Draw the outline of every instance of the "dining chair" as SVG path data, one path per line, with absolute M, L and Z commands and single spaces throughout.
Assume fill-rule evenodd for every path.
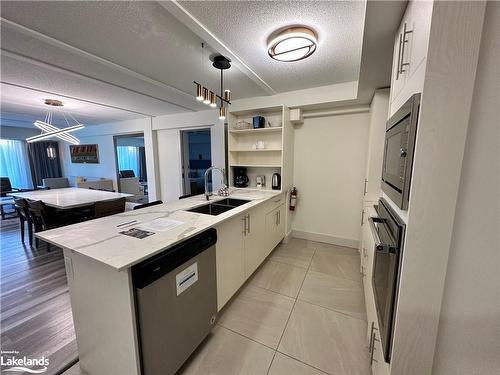
M 21 240 L 24 244 L 25 234 L 25 223 L 27 223 L 28 227 L 29 241 L 29 245 L 32 246 L 33 238 L 33 228 L 32 221 L 29 210 L 29 206 L 27 200 L 23 198 L 15 198 L 14 201 L 14 205 L 20 221 Z
M 14 206 L 14 201 L 12 197 L 8 196 L 9 193 L 20 192 L 22 189 L 14 188 L 12 186 L 9 177 L 0 177 L 0 216 L 3 221 L 6 217 L 5 206 Z
M 94 204 L 94 218 L 99 218 L 116 214 L 121 213 L 125 211 L 125 204 L 126 200 L 125 197 L 106 201 L 99 201 Z
M 158 201 L 155 201 L 143 204 L 136 205 L 131 209 L 135 210 L 144 208 L 161 204 L 163 204 L 164 203 L 160 200 L 156 200 Z
M 35 233 L 37 233 L 46 230 L 52 229 L 71 224 L 73 223 L 70 219 L 68 215 L 64 212 L 60 210 L 52 210 L 45 205 L 42 201 L 28 201 L 28 208 L 30 215 L 34 228 Z M 39 243 L 38 238 L 35 238 L 35 244 L 38 249 Z M 51 244 L 47 243 L 47 250 L 50 251 L 50 245 Z

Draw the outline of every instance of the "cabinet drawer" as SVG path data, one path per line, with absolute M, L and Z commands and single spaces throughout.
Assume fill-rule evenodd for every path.
M 266 212 L 268 213 L 272 211 L 281 205 L 284 204 L 285 200 L 285 193 L 278 195 L 270 199 L 266 207 Z

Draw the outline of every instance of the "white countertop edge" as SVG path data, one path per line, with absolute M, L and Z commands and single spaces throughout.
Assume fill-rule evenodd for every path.
M 181 207 L 172 209 L 171 213 L 182 211 L 183 215 L 190 215 L 194 218 L 206 219 L 207 223 L 199 226 L 189 232 L 189 234 L 175 240 L 171 240 L 155 249 L 142 254 L 132 260 L 123 261 L 111 260 L 106 261 L 97 257 L 89 255 L 85 250 L 75 249 L 68 245 L 67 241 L 59 241 L 52 239 L 53 235 L 69 229 L 77 229 L 78 226 L 95 224 L 99 226 L 99 222 L 107 221 L 111 218 L 132 216 L 134 214 L 147 214 L 155 211 L 160 206 L 153 206 L 135 211 L 128 211 L 120 214 L 66 226 L 41 232 L 35 234 L 36 237 L 53 245 L 69 251 L 74 252 L 100 263 L 110 267 L 117 271 L 124 271 L 146 259 L 158 254 L 167 249 L 210 228 L 214 227 L 271 199 L 285 192 L 281 190 L 265 190 L 242 188 L 233 191 L 229 197 L 212 196 L 209 202 L 205 200 L 204 194 L 177 201 L 168 202 L 161 205 L 165 210 L 165 206 L 173 205 Z M 225 199 L 225 198 L 244 199 L 250 200 L 250 202 L 219 215 L 215 216 L 185 211 L 189 209 Z M 264 195 L 264 198 L 249 198 L 255 193 Z M 144 241 L 142 240 L 129 238 L 132 240 Z

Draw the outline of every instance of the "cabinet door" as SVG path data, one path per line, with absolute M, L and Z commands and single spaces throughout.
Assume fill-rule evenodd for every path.
M 398 96 L 404 86 L 406 75 L 399 73 L 400 66 L 400 62 L 402 50 L 402 28 L 398 28 L 394 41 L 393 56 L 393 65 L 392 70 L 390 102 L 392 103 Z
M 407 20 L 407 29 L 412 31 L 407 36 L 408 43 L 407 43 L 405 55 L 405 61 L 409 63 L 407 71 L 409 80 L 418 70 L 426 58 L 430 33 L 430 27 L 433 3 L 432 1 L 411 1 L 408 6 L 410 9 L 409 16 Z
M 218 236 L 216 247 L 217 285 L 218 310 L 220 310 L 241 286 L 245 280 L 244 230 L 244 216 L 242 215 L 222 223 L 216 228 Z
M 275 232 L 275 246 L 284 238 L 285 234 L 285 217 L 286 213 L 284 204 L 283 204 L 276 209 L 278 216 L 278 221 Z
M 254 272 L 267 256 L 267 247 L 265 221 L 265 212 L 264 207 L 256 207 L 248 212 L 246 215 L 246 229 L 244 238 L 245 258 L 245 277 L 247 278 Z

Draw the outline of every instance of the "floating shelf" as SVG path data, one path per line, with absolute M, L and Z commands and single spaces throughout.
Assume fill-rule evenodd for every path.
M 282 127 L 268 127 L 266 128 L 261 128 L 253 129 L 255 128 L 247 129 L 230 129 L 229 132 L 232 133 L 240 134 L 245 133 L 257 133 L 276 132 L 280 132 L 282 129 Z

